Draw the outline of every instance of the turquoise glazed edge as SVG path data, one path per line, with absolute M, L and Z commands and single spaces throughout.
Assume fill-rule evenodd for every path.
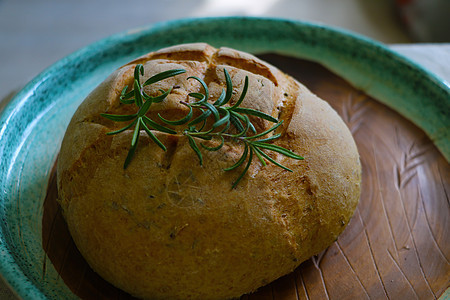
M 92 89 L 107 77 L 114 69 L 138 56 L 163 47 L 190 42 L 206 42 L 218 47 L 226 46 L 253 53 L 273 52 L 319 62 L 373 97 L 393 108 L 420 127 L 426 132 L 449 161 L 450 155 L 450 89 L 442 81 L 405 58 L 391 51 L 381 44 L 349 32 L 320 25 L 282 19 L 238 17 L 186 19 L 161 23 L 111 36 L 76 52 L 53 65 L 38 76 L 16 95 L 0 115 L 0 196 L 0 272 L 8 283 L 22 299 L 69 299 L 76 298 L 66 286 L 45 256 L 42 246 L 42 207 L 51 168 L 55 161 L 66 126 L 77 107 Z M 44 274 L 42 267 L 44 262 L 47 266 Z

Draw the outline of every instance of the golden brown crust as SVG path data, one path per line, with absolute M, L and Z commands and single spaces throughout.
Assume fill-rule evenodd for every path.
M 164 49 L 141 57 L 117 70 L 84 101 L 71 121 L 62 145 L 58 163 L 58 187 L 61 205 L 71 233 L 80 251 L 94 270 L 113 284 L 139 297 L 157 299 L 228 299 L 249 292 L 291 271 L 303 261 L 331 244 L 343 230 L 353 214 L 360 194 L 360 166 L 358 152 L 349 130 L 331 107 L 293 79 L 272 66 L 248 54 L 226 48 L 216 49 L 206 44 L 187 44 Z M 153 94 L 160 88 L 178 86 L 163 103 L 152 106 L 151 116 L 159 113 L 171 120 L 186 114 L 186 108 L 178 102 L 187 99 L 187 93 L 200 91 L 201 86 L 194 80 L 187 80 L 188 75 L 204 78 L 215 100 L 224 86 L 223 67 L 229 71 L 236 92 L 231 102 L 236 101 L 242 89 L 245 76 L 249 76 L 250 88 L 243 106 L 260 110 L 283 120 L 282 135 L 275 143 L 304 156 L 304 162 L 273 154 L 273 158 L 295 171 L 290 173 L 270 164 L 263 168 L 255 159 L 247 174 L 235 189 L 230 189 L 232 183 L 242 170 L 222 171 L 240 158 L 241 148 L 227 144 L 219 151 L 204 153 L 204 166 L 200 166 L 185 137 L 155 133 L 168 148 L 165 153 L 142 132 L 134 160 L 125 171 L 123 164 L 129 148 L 132 131 L 113 136 L 104 134 L 121 126 L 98 116 L 101 112 L 123 113 L 130 109 L 119 103 L 120 90 L 132 82 L 134 66 L 138 63 L 144 64 L 146 78 L 167 69 L 184 68 L 188 72 L 154 85 L 146 91 Z M 270 128 L 267 122 L 257 122 L 258 132 Z

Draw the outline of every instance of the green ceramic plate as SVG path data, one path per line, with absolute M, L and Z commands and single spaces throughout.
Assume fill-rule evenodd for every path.
M 224 18 L 188 19 L 158 24 L 112 36 L 80 50 L 53 65 L 37 77 L 15 96 L 0 116 L 0 273 L 19 296 L 25 299 L 67 299 L 76 298 L 64 284 L 49 261 L 44 277 L 42 270 L 45 254 L 42 247 L 42 210 L 49 174 L 56 157 L 67 125 L 74 111 L 91 90 L 116 68 L 136 57 L 153 50 L 180 43 L 204 41 L 214 46 L 226 46 L 254 53 L 274 52 L 319 62 L 343 77 L 359 88 L 393 108 L 425 130 L 446 157 L 450 158 L 450 89 L 435 77 L 382 45 L 360 36 L 319 25 L 279 19 L 228 17 Z

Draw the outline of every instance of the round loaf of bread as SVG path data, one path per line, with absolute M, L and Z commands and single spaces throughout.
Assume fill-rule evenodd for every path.
M 360 194 L 361 169 L 358 152 L 350 131 L 335 111 L 301 84 L 271 65 L 249 54 L 228 48 L 217 49 L 202 43 L 175 46 L 150 53 L 118 69 L 96 88 L 79 107 L 69 125 L 62 144 L 57 167 L 59 202 L 73 239 L 89 265 L 107 281 L 135 296 L 148 299 L 230 299 L 252 291 L 294 270 L 299 264 L 332 244 L 348 223 L 355 210 Z M 165 152 L 142 130 L 134 157 L 127 169 L 123 167 L 133 135 L 133 128 L 116 135 L 105 134 L 125 125 L 101 117 L 100 113 L 119 114 L 135 114 L 136 106 L 123 104 L 118 100 L 125 85 L 133 86 L 135 67 L 138 63 L 144 66 L 142 81 L 162 71 L 182 68 L 187 72 L 145 87 L 146 94 L 157 95 L 160 89 L 173 89 L 164 101 L 151 106 L 147 115 L 156 121 L 158 113 L 171 121 L 187 115 L 188 108 L 179 101 L 191 102 L 198 101 L 187 94 L 203 91 L 199 81 L 187 78 L 194 75 L 204 80 L 209 88 L 211 101 L 215 101 L 226 86 L 224 68 L 229 72 L 233 85 L 232 106 L 239 98 L 248 75 L 248 92 L 241 106 L 261 111 L 283 122 L 276 132 L 282 135 L 271 142 L 304 157 L 304 160 L 296 160 L 271 151 L 265 153 L 294 172 L 289 172 L 269 162 L 265 167 L 255 158 L 236 188 L 230 188 L 246 164 L 231 171 L 223 171 L 241 158 L 243 146 L 229 141 L 218 151 L 203 151 L 203 166 L 184 135 L 153 132 L 166 147 Z M 257 133 L 269 129 L 274 123 L 255 118 L 254 122 Z

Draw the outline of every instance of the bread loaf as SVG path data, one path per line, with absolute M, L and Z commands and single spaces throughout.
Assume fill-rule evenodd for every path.
M 107 281 L 135 296 L 148 299 L 230 299 L 252 291 L 294 270 L 299 264 L 332 244 L 348 223 L 355 210 L 360 194 L 361 168 L 357 148 L 349 130 L 335 111 L 301 84 L 271 65 L 249 54 L 228 48 L 217 49 L 202 43 L 175 46 L 147 54 L 119 68 L 94 90 L 80 106 L 71 120 L 62 144 L 57 167 L 59 202 L 73 239 L 89 265 Z M 294 172 L 290 172 L 270 163 L 264 166 L 255 158 L 236 188 L 231 188 L 245 164 L 231 171 L 223 171 L 241 157 L 243 146 L 227 141 L 219 151 L 203 151 L 203 165 L 192 150 L 187 137 L 182 134 L 153 133 L 168 148 L 164 152 L 142 130 L 134 157 L 127 168 L 123 167 L 133 135 L 133 128 L 116 135 L 105 134 L 121 128 L 124 124 L 101 118 L 100 113 L 133 114 L 137 109 L 118 101 L 124 86 L 133 86 L 134 70 L 137 63 L 145 66 L 142 81 L 162 71 L 182 68 L 187 72 L 146 87 L 147 94 L 158 95 L 160 89 L 173 89 L 163 102 L 152 104 L 148 116 L 158 120 L 157 113 L 169 120 L 183 118 L 189 109 L 179 101 L 193 101 L 188 93 L 203 91 L 200 83 L 187 77 L 196 76 L 204 80 L 208 86 L 212 101 L 218 98 L 225 86 L 224 67 L 229 73 L 234 87 L 230 106 L 239 99 L 247 75 L 249 80 L 247 94 L 241 106 L 261 111 L 283 122 L 276 132 L 282 135 L 272 142 L 304 157 L 304 160 L 297 160 L 269 151 L 265 153 Z M 253 119 L 256 131 L 261 132 L 273 126 L 269 121 Z

